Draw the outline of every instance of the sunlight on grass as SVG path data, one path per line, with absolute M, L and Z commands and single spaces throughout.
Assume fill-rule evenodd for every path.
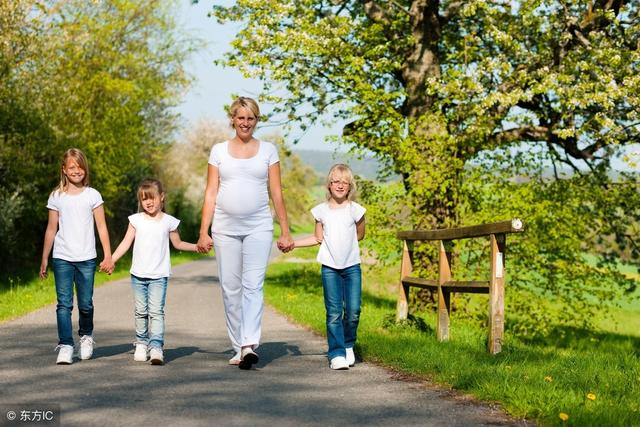
M 545 341 L 527 342 L 507 335 L 500 355 L 491 356 L 486 352 L 486 330 L 453 315 L 450 342 L 437 342 L 435 335 L 435 313 L 414 313 L 422 322 L 394 326 L 395 298 L 388 292 L 377 292 L 386 288 L 378 283 L 383 280 L 395 282 L 396 274 L 382 279 L 379 272 L 365 273 L 361 321 L 356 349 L 363 358 L 405 373 L 463 391 L 483 400 L 500 402 L 508 413 L 517 418 L 529 418 L 542 425 L 574 425 L 587 426 L 640 425 L 640 338 L 622 334 L 562 330 L 562 337 L 552 337 Z M 284 256 L 270 266 L 265 287 L 267 302 L 292 320 L 325 335 L 325 318 L 319 269 L 316 263 L 287 263 Z M 569 417 L 565 423 L 558 414 L 565 414 Z

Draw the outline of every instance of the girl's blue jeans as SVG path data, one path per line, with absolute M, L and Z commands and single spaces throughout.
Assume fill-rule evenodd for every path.
M 323 265 L 321 271 L 323 285 L 326 314 L 327 337 L 329 346 L 328 355 L 329 359 L 339 356 L 346 356 L 345 348 L 352 348 L 355 344 L 360 315 L 361 297 L 361 266 L 357 264 L 343 269 L 336 269 Z
M 134 311 L 136 335 L 136 343 L 146 344 L 150 347 L 155 347 L 162 348 L 164 344 L 164 331 L 165 327 L 164 316 L 164 311 L 168 278 L 166 277 L 151 279 L 153 278 L 141 278 L 131 274 L 131 281 L 135 302 L 135 307 Z
M 55 280 L 57 299 L 56 315 L 59 340 L 58 345 L 74 345 L 72 330 L 73 290 L 75 282 L 79 315 L 79 336 L 92 335 L 94 309 L 92 300 L 93 296 L 94 280 L 96 265 L 96 259 L 77 262 L 67 261 L 62 259 L 52 258 L 52 264 Z

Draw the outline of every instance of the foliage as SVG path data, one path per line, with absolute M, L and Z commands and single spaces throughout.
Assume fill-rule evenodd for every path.
M 376 183 L 371 181 L 361 180 L 358 184 L 358 195 L 360 203 L 366 208 L 366 232 L 365 239 L 360 242 L 361 248 L 383 265 L 399 263 L 402 251 L 401 242 L 396 236 L 396 232 L 402 229 L 410 229 L 407 209 L 403 202 L 405 195 L 404 188 L 400 182 Z
M 157 0 L 143 3 L 126 0 L 111 0 L 102 2 L 17 0 L 0 5 L 0 19 L 2 23 L 0 69 L 0 169 L 1 203 L 13 214 L 0 227 L 2 242 L 20 242 L 20 247 L 10 243 L 4 245 L 0 265 L 3 271 L 19 267 L 27 260 L 37 259 L 46 220 L 45 203 L 50 192 L 59 179 L 60 159 L 64 150 L 70 147 L 79 147 L 88 155 L 92 184 L 102 193 L 112 229 L 123 229 L 135 195 L 135 187 L 142 178 L 149 175 L 173 132 L 175 113 L 170 110 L 188 81 L 181 65 L 193 43 L 177 33 L 170 3 Z M 19 210 L 20 221 L 11 220 Z
M 346 122 L 342 137 L 346 143 L 392 160 L 393 172 L 402 175 L 410 225 L 416 228 L 448 227 L 519 216 L 527 226 L 527 236 L 512 257 L 528 267 L 529 276 L 514 278 L 519 288 L 554 300 L 562 322 L 577 312 L 584 313 L 576 322 L 583 324 L 607 295 L 630 285 L 607 266 L 621 254 L 638 263 L 638 211 L 625 195 L 637 190 L 637 177 L 611 178 L 611 162 L 626 146 L 640 141 L 640 36 L 639 3 L 635 1 L 590 2 L 529 0 L 517 2 L 459 1 L 269 1 L 239 0 L 231 6 L 214 6 L 212 14 L 221 22 L 242 22 L 242 27 L 223 63 L 239 68 L 245 75 L 264 79 L 264 99 L 274 102 L 275 114 L 304 126 L 327 115 Z M 548 314 L 527 309 L 528 326 L 543 332 L 548 325 Z M 600 253 L 602 266 L 593 267 L 580 257 L 585 252 Z M 601 293 L 597 285 L 602 281 L 606 290 Z M 434 259 L 427 247 L 426 259 Z

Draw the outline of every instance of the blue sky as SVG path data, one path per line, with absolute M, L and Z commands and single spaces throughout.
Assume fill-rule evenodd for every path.
M 188 32 L 201 39 L 206 43 L 206 47 L 195 53 L 187 65 L 187 70 L 195 79 L 191 88 L 178 108 L 184 119 L 185 127 L 203 118 L 223 121 L 227 121 L 223 106 L 230 103 L 232 94 L 255 97 L 260 93 L 261 85 L 259 81 L 245 78 L 236 70 L 213 65 L 213 60 L 221 58 L 230 47 L 229 43 L 240 28 L 239 24 L 220 25 L 213 19 L 206 16 L 214 2 L 210 0 L 199 0 L 198 4 L 192 5 L 190 0 L 180 0 L 180 16 L 178 20 Z M 329 134 L 339 134 L 339 127 L 325 128 L 321 126 L 314 126 L 305 133 L 296 147 L 302 149 L 309 149 L 327 151 L 335 151 L 338 146 L 324 141 L 324 137 Z M 273 126 L 257 132 L 257 136 L 274 133 Z M 224 2 L 217 1 L 216 4 L 233 3 L 229 1 Z

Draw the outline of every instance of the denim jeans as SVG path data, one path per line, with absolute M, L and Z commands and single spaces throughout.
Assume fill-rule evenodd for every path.
M 52 264 L 54 274 L 57 298 L 57 305 L 56 310 L 59 345 L 74 345 L 71 314 L 73 309 L 73 290 L 75 282 L 79 315 L 79 335 L 92 335 L 94 309 L 92 300 L 93 296 L 94 280 L 96 265 L 96 259 L 77 262 L 68 261 L 53 257 Z
M 357 264 L 343 269 L 336 269 L 323 265 L 321 271 L 323 285 L 326 314 L 327 337 L 329 346 L 328 355 L 329 359 L 339 356 L 345 356 L 345 348 L 352 348 L 355 344 L 360 314 L 361 298 L 361 266 Z
M 140 278 L 131 274 L 131 281 L 135 302 L 135 308 L 134 312 L 136 335 L 136 343 L 141 343 L 149 346 L 162 348 L 164 344 L 164 310 L 168 280 L 168 277 L 156 278 Z

